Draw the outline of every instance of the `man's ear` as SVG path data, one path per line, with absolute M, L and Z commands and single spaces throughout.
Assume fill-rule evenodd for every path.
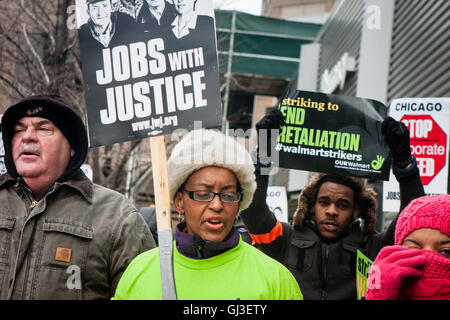
M 182 192 L 178 191 L 177 192 L 176 194 L 175 194 L 173 203 L 174 207 L 178 214 L 183 215 L 185 210 L 184 209 L 184 203 L 183 196 Z

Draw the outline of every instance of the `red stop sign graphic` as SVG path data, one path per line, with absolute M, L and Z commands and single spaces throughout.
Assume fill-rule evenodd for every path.
M 437 174 L 445 167 L 446 159 L 447 135 L 439 126 L 430 115 L 404 115 L 401 120 L 408 128 L 410 132 L 410 142 L 412 154 L 416 157 L 419 170 L 423 185 L 428 185 Z

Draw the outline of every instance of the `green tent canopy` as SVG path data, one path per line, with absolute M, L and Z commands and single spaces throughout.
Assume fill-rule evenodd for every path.
M 318 24 L 297 22 L 257 16 L 236 11 L 215 10 L 219 61 L 220 71 L 248 75 L 279 78 L 287 80 L 292 79 L 298 71 L 301 45 L 313 42 L 322 25 Z

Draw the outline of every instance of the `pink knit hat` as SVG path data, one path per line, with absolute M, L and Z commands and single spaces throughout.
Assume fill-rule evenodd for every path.
M 396 225 L 395 240 L 395 245 L 401 245 L 405 237 L 415 230 L 422 228 L 429 228 L 438 230 L 444 234 L 450 235 L 450 195 L 446 194 L 436 196 L 424 196 L 416 199 L 410 202 L 407 207 L 404 208 L 399 217 Z

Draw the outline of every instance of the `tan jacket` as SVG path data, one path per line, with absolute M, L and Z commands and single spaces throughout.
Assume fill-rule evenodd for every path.
M 33 202 L 26 187 L 7 174 L 0 176 L 0 299 L 108 299 L 114 295 L 117 284 L 126 267 L 137 254 L 155 247 L 155 243 L 146 223 L 132 204 L 123 195 L 111 190 L 92 183 L 79 169 L 70 179 L 62 183 L 57 183 L 37 202 Z

